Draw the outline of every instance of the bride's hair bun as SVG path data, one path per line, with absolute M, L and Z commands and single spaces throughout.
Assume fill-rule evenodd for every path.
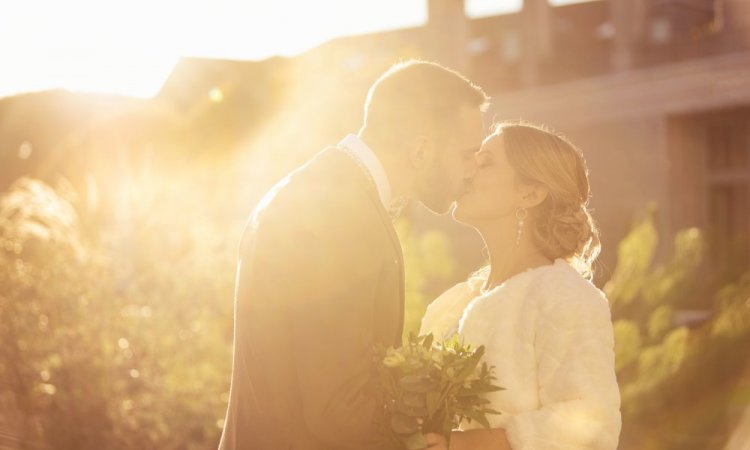
M 535 240 L 544 254 L 551 258 L 563 257 L 573 263 L 580 272 L 589 278 L 592 274 L 592 265 L 600 249 L 599 232 L 594 224 L 593 219 L 585 204 L 565 207 L 560 211 L 551 206 L 546 212 L 541 208 L 534 230 Z
M 599 233 L 588 207 L 590 192 L 587 167 L 581 151 L 565 138 L 541 127 L 525 123 L 502 123 L 497 126 L 494 133 L 502 137 L 508 159 L 522 182 L 544 185 L 548 192 L 547 198 L 539 205 L 529 211 L 532 215 L 531 225 L 535 242 L 541 251 L 550 259 L 562 258 L 567 260 L 585 276 L 589 278 L 593 276 L 592 266 L 600 251 Z

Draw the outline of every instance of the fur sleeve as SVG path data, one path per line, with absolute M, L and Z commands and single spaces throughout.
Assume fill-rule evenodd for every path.
M 567 450 L 580 449 L 613 450 L 617 448 L 621 425 L 619 392 L 614 369 L 614 340 L 610 310 L 604 294 L 586 280 L 566 272 L 552 272 L 539 283 L 532 296 L 538 312 L 535 322 L 534 346 L 537 368 L 537 378 L 540 405 L 538 409 L 510 417 L 504 427 L 513 450 Z

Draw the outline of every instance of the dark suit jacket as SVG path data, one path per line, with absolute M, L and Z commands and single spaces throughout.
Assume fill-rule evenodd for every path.
M 400 345 L 403 326 L 404 276 L 401 248 L 390 218 L 383 207 L 375 188 L 360 167 L 346 153 L 330 147 L 289 175 L 270 190 L 252 213 L 242 240 L 235 295 L 234 354 L 230 400 L 219 450 L 283 450 L 390 449 L 389 445 L 375 425 L 382 417 L 382 408 L 372 388 L 374 378 L 372 349 L 375 344 Z

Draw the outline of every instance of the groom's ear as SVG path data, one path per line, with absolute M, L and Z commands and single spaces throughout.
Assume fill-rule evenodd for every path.
M 423 167 L 429 158 L 428 151 L 428 139 L 424 136 L 418 136 L 409 141 L 408 148 L 409 159 L 413 167 L 418 168 Z
M 521 198 L 521 206 L 524 208 L 529 209 L 537 206 L 543 202 L 549 195 L 549 189 L 543 185 L 534 183 L 524 186 Z

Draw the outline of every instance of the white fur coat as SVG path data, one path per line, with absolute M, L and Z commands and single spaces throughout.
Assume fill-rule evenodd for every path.
M 614 370 L 613 331 L 609 306 L 604 294 L 565 261 L 559 258 L 551 265 L 531 269 L 515 276 L 483 295 L 478 291 L 484 280 L 474 279 L 454 286 L 429 305 L 419 334 L 433 333 L 438 339 L 458 332 L 465 342 L 474 346 L 485 345 L 485 360 L 495 367 L 496 383 L 506 389 L 489 395 L 493 407 L 503 415 L 489 415 L 491 426 L 504 429 L 513 450 L 613 450 L 617 448 L 621 425 L 619 392 Z M 463 429 L 479 427 L 476 423 L 462 425 Z

